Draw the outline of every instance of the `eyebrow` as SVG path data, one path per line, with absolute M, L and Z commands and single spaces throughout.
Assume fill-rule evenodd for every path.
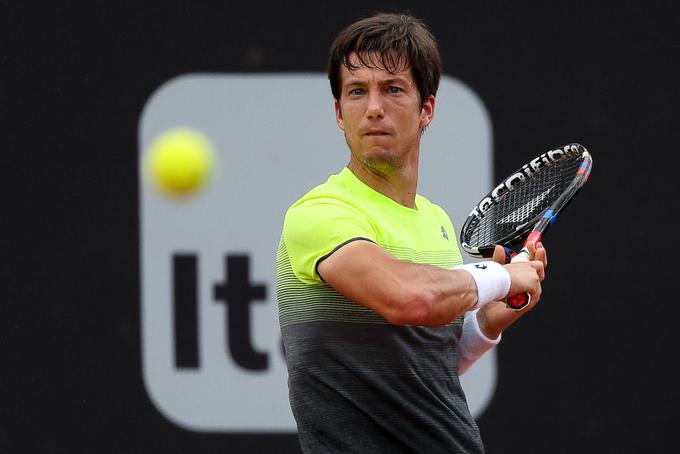
M 377 83 L 382 86 L 397 83 L 403 83 L 409 85 L 413 84 L 409 79 L 403 76 L 395 76 L 388 79 L 382 80 Z M 363 79 L 356 77 L 351 77 L 343 83 L 343 86 L 362 85 L 366 85 L 368 84 L 365 79 Z

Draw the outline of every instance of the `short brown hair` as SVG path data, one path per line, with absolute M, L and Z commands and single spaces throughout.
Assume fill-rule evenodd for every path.
M 340 99 L 341 82 L 340 78 L 341 64 L 351 71 L 359 67 L 350 63 L 349 56 L 355 52 L 361 66 L 384 69 L 393 73 L 411 68 L 420 96 L 421 104 L 431 95 L 436 95 L 442 71 L 442 63 L 436 40 L 427 27 L 422 21 L 411 16 L 400 14 L 379 13 L 371 17 L 360 20 L 348 26 L 338 34 L 331 47 L 328 75 L 333 95 L 336 100 Z

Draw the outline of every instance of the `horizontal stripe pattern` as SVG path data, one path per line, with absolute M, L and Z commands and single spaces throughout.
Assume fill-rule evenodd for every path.
M 346 298 L 331 287 L 322 283 L 311 285 L 300 281 L 293 272 L 283 237 L 280 242 L 276 260 L 277 284 L 277 294 L 280 326 L 284 327 L 290 324 L 320 321 L 329 321 L 359 323 L 384 324 L 388 323 L 383 317 L 373 311 Z M 412 249 L 386 246 L 385 249 L 398 259 L 410 261 L 416 263 L 426 263 L 441 267 L 449 268 L 463 261 L 459 251 L 416 251 Z

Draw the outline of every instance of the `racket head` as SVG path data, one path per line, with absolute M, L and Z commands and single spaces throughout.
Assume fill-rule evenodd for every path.
M 492 257 L 495 245 L 500 245 L 511 251 L 518 251 L 532 230 L 542 234 L 554 221 L 560 211 L 564 209 L 586 182 L 592 168 L 592 158 L 590 152 L 581 144 L 571 143 L 542 154 L 521 167 L 511 174 L 486 195 L 475 206 L 468 216 L 461 230 L 461 245 L 469 255 L 479 258 Z

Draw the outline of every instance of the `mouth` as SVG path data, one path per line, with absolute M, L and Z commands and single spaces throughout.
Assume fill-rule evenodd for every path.
M 374 137 L 386 136 L 390 134 L 384 131 L 368 131 L 364 133 L 365 136 Z

